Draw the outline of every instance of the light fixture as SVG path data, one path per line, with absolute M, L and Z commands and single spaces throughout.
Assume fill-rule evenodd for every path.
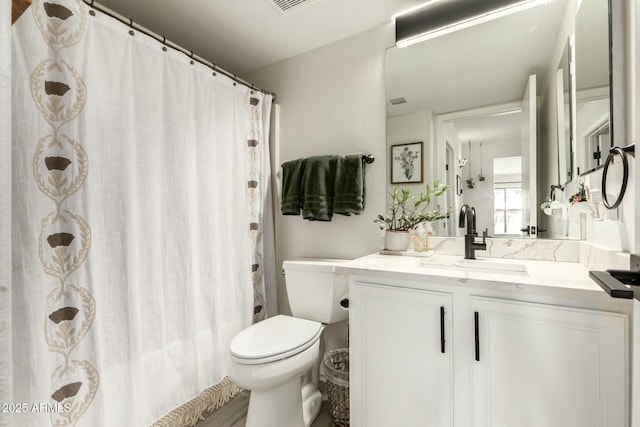
M 431 6 L 445 0 L 430 0 L 402 11 L 393 15 L 391 20 L 394 20 L 399 17 L 410 14 L 426 7 Z
M 492 117 L 508 115 L 512 114 L 521 113 L 523 109 L 519 108 L 515 108 L 515 109 L 508 110 L 491 114 Z
M 553 0 L 495 0 L 489 5 L 485 2 L 474 0 L 433 0 L 420 6 L 401 13 L 396 16 L 396 46 L 405 47 L 443 35 L 511 14 L 552 1 Z M 493 9 L 487 10 L 488 6 Z

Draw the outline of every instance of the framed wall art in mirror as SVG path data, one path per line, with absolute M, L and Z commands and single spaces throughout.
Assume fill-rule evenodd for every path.
M 391 184 L 398 184 L 421 183 L 424 181 L 423 175 L 424 168 L 423 161 L 423 142 L 415 142 L 413 143 L 397 144 L 391 146 Z

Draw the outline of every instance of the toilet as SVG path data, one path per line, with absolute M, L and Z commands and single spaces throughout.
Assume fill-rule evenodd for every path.
M 325 325 L 348 319 L 348 312 L 340 307 L 340 301 L 348 294 L 348 280 L 346 275 L 335 274 L 335 265 L 346 260 L 312 259 L 297 259 L 283 262 L 286 285 L 292 316 L 279 315 L 255 324 L 240 332 L 230 343 L 231 363 L 229 376 L 235 384 L 251 392 L 246 422 L 246 427 L 309 427 L 321 409 L 322 397 L 318 387 L 319 367 L 324 348 L 320 339 Z

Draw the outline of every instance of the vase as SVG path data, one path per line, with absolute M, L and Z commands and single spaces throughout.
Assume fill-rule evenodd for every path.
M 408 231 L 404 231 L 386 230 L 385 235 L 385 249 L 389 250 L 398 251 L 406 251 L 409 245 L 410 240 L 410 236 Z

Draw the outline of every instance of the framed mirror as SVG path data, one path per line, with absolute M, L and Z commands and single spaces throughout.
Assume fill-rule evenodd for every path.
M 425 182 L 430 183 L 437 179 L 452 187 L 440 204 L 453 208 L 448 221 L 440 221 L 434 229 L 438 235 L 455 236 L 463 233 L 457 226 L 459 207 L 466 202 L 473 205 L 477 212 L 477 230 L 489 229 L 489 236 L 532 237 L 523 230 L 535 230 L 539 213 L 538 182 L 558 183 L 559 173 L 555 147 L 551 150 L 538 144 L 556 144 L 555 125 L 552 135 L 545 133 L 551 119 L 555 121 L 555 84 L 557 68 L 571 30 L 566 23 L 575 13 L 574 0 L 555 0 L 517 13 L 457 31 L 405 48 L 394 47 L 387 51 L 387 145 L 424 141 L 425 168 L 424 172 Z M 538 152 L 552 152 L 554 159 L 538 159 Z M 424 191 L 424 186 L 409 186 L 415 194 Z M 567 154 L 571 150 L 569 144 L 565 144 Z M 389 180 L 387 192 L 393 187 Z M 494 162 L 498 158 L 510 160 Z M 547 185 L 543 192 L 549 194 Z
M 610 62 L 611 42 L 609 20 L 610 0 L 583 0 L 578 2 L 579 6 L 576 14 L 575 25 L 575 96 L 576 113 L 575 138 L 576 143 L 575 158 L 577 176 L 587 174 L 603 166 L 613 140 L 613 119 L 612 115 Z
M 573 37 L 568 38 L 557 69 L 556 80 L 556 101 L 557 123 L 558 184 L 563 185 L 569 182 L 573 179 L 574 148 L 573 127 L 574 116 L 573 111 L 574 96 L 573 95 L 573 83 L 574 75 L 572 71 L 573 67 L 572 59 L 573 43 Z

